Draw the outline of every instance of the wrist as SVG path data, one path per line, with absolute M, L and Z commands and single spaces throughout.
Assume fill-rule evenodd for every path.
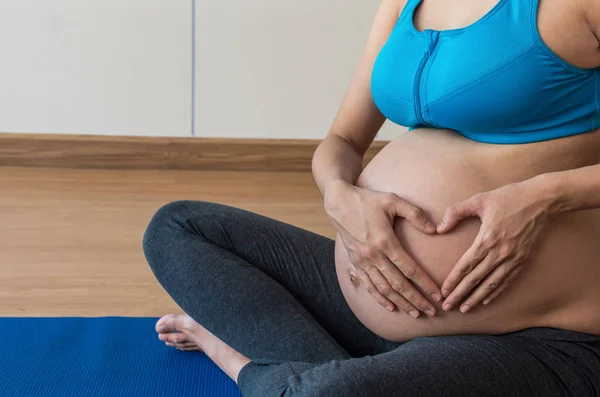
M 329 180 L 325 185 L 324 192 L 323 194 L 325 210 L 328 214 L 332 208 L 333 205 L 340 200 L 340 196 L 342 195 L 352 187 L 352 185 L 346 181 L 341 179 Z
M 561 174 L 553 172 L 539 175 L 529 180 L 530 186 L 536 193 L 538 200 L 546 205 L 549 215 L 553 217 L 566 212 L 572 211 L 573 207 L 566 182 Z

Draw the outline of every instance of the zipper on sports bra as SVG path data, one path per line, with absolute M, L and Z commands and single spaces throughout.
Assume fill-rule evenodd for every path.
M 421 33 L 425 35 L 426 43 L 426 49 L 421 60 L 415 77 L 414 90 L 414 104 L 416 117 L 419 124 L 426 124 L 422 113 L 421 98 L 421 88 L 423 71 L 437 43 L 439 35 L 439 31 L 426 30 Z

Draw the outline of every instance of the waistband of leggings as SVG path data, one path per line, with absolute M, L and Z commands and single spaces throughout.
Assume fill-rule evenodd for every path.
M 538 339 L 542 339 L 558 341 L 577 342 L 595 342 L 600 343 L 600 335 L 593 335 L 576 331 L 544 327 L 537 327 L 535 328 L 530 328 L 506 334 L 505 335 L 526 337 Z

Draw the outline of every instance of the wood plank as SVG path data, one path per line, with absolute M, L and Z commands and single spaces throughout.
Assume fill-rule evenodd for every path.
M 110 136 L 91 136 L 40 134 L 0 134 L 0 166 L 23 167 L 47 167 L 99 169 L 227 170 L 293 172 L 310 171 L 313 154 L 320 141 L 316 140 L 231 139 L 207 138 L 128 137 Z M 365 165 L 389 142 L 385 141 L 374 141 L 365 157 Z
M 290 223 L 329 237 L 334 237 L 334 231 L 323 209 L 322 199 L 309 173 L 278 172 L 170 171 L 152 170 L 93 170 L 46 168 L 16 168 L 0 167 L 0 302 L 0 316 L 157 316 L 181 310 L 157 282 L 146 262 L 142 250 L 142 236 L 151 217 L 158 208 L 167 202 L 184 199 L 213 201 L 246 209 Z

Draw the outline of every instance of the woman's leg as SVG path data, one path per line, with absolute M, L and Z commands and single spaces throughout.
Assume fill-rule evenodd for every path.
M 274 365 L 262 365 L 251 363 L 242 368 L 237 383 L 245 397 L 290 397 L 294 396 L 319 397 L 503 397 L 593 397 L 598 395 L 598 359 L 600 351 L 599 345 L 541 341 L 537 339 L 508 335 L 500 336 L 453 336 L 421 338 L 408 342 L 389 352 L 373 356 L 332 361 L 322 364 L 296 362 Z
M 228 344 L 254 360 L 239 370 L 238 384 L 246 397 L 293 396 L 478 396 L 596 396 L 600 388 L 597 377 L 600 367 L 600 342 L 567 338 L 561 330 L 560 335 L 536 330 L 500 336 L 455 336 L 417 339 L 398 347 L 372 334 L 356 320 L 343 301 L 333 267 L 333 241 L 273 220 L 240 210 L 211 203 L 179 202 L 164 206 L 153 219 L 143 241 L 146 254 L 157 277 L 182 308 Z
M 334 241 L 302 229 L 247 211 L 214 203 L 191 201 L 182 201 L 169 204 L 160 209 L 150 223 L 144 237 L 144 251 L 151 267 L 159 282 L 184 311 L 210 332 L 231 347 L 254 361 L 271 364 L 292 361 L 321 363 L 334 359 L 343 359 L 386 351 L 397 346 L 375 335 L 357 320 L 345 302 L 337 281 L 334 264 Z

